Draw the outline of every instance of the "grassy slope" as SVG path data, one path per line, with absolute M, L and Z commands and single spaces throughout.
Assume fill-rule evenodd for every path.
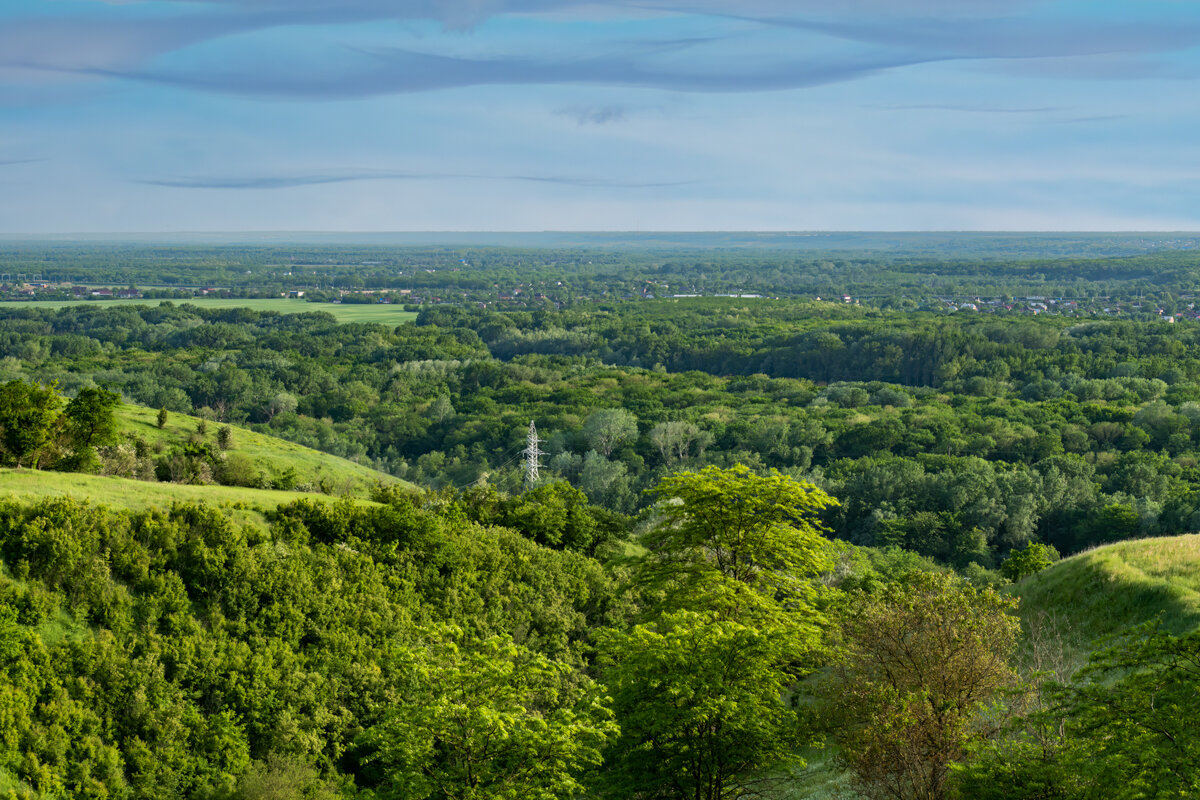
M 1048 569 L 1021 582 L 1013 589 L 1021 599 L 1021 615 L 1027 621 L 1040 614 L 1055 616 L 1064 621 L 1070 644 L 1085 648 L 1097 640 L 1159 617 L 1167 629 L 1179 633 L 1200 628 L 1200 534 L 1123 542 L 1099 548 L 1068 558 Z
M 0 469 L 0 498 L 34 501 L 63 495 L 117 508 L 139 510 L 156 507 L 167 507 L 180 502 L 203 502 L 225 508 L 235 521 L 262 524 L 264 511 L 303 498 L 334 500 L 333 496 L 316 492 L 284 491 L 221 486 L 201 486 L 151 482 L 104 476 L 31 470 Z M 233 425 L 234 446 L 229 452 L 247 455 L 261 474 L 271 479 L 289 468 L 294 469 L 298 485 L 321 487 L 337 495 L 349 495 L 364 503 L 369 490 L 379 483 L 406 483 L 369 467 Z M 117 410 L 121 432 L 134 434 L 151 443 L 161 442 L 167 447 L 181 444 L 195 432 L 199 418 L 172 412 L 164 429 L 156 428 L 157 410 L 125 404 Z M 214 444 L 220 424 L 208 422 L 206 440 Z
M 250 299 L 201 297 L 184 300 L 170 300 L 177 305 L 186 303 L 209 309 L 248 308 L 258 311 L 277 311 L 283 313 L 299 313 L 323 311 L 333 314 L 339 322 L 379 323 L 394 325 L 413 321 L 418 315 L 414 312 L 407 312 L 398 304 L 365 304 L 311 303 L 294 299 Z M 0 301 L 0 308 L 60 308 L 86 304 L 106 307 L 121 304 L 157 305 L 165 301 L 157 299 L 57 301 Z
M 261 474 L 272 480 L 289 468 L 294 469 L 298 484 L 307 484 L 315 488 L 324 485 L 327 490 L 336 493 L 362 496 L 377 483 L 397 483 L 398 479 L 357 463 L 237 426 L 232 426 L 234 446 L 229 453 L 241 453 L 251 458 Z M 161 441 L 168 447 L 183 444 L 196 430 L 200 418 L 171 412 L 164 430 L 157 429 L 157 410 L 124 404 L 118 411 L 119 424 L 122 432 L 134 434 L 153 444 Z M 220 423 L 208 422 L 205 440 L 215 445 Z
M 202 502 L 224 508 L 234 521 L 262 524 L 264 512 L 282 504 L 305 498 L 334 502 L 337 498 L 321 494 L 216 486 L 199 486 L 138 481 L 130 479 L 71 473 L 50 472 L 26 469 L 6 469 L 0 469 L 0 498 L 34 502 L 47 498 L 66 496 L 120 509 L 144 510 L 150 508 L 168 508 L 177 503 Z
M 1062 634 L 1067 665 L 1082 666 L 1098 641 L 1150 620 L 1160 619 L 1168 630 L 1179 633 L 1200 628 L 1200 534 L 1129 541 L 1098 548 L 1066 559 L 1014 586 L 1012 590 L 1021 600 L 1019 612 L 1027 630 L 1030 623 L 1040 618 L 1050 617 L 1048 627 Z M 788 796 L 789 800 L 818 800 L 859 797 L 849 789 L 848 775 L 839 771 L 832 759 L 832 750 L 808 752 L 809 769 L 802 771 Z

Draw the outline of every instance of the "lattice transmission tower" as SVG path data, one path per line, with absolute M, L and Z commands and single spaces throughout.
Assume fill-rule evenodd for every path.
M 527 489 L 533 487 L 539 480 L 539 457 L 546 454 L 539 449 L 540 440 L 534 422 L 531 420 L 527 436 L 527 447 L 520 453 L 524 457 L 525 471 L 525 485 Z

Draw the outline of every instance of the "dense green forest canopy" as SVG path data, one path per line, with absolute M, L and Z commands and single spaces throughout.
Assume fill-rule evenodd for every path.
M 1191 323 L 938 315 L 803 301 L 746 302 L 735 299 L 693 299 L 529 312 L 444 306 L 425 309 L 414 326 L 340 325 L 326 314 L 293 315 L 172 305 L 52 310 L 9 308 L 0 312 L 0 379 L 55 382 L 68 396 L 98 384 L 134 403 L 231 422 L 366 463 L 421 485 L 462 489 L 485 482 L 509 492 L 521 487 L 520 450 L 531 418 L 543 433 L 546 475 L 567 480 L 597 505 L 629 515 L 650 503 L 643 491 L 674 470 L 706 464 L 773 468 L 813 481 L 844 502 L 825 516 L 835 535 L 864 545 L 900 544 L 953 564 L 994 567 L 1010 549 L 1036 539 L 1066 552 L 1125 537 L 1193 530 L 1197 521 L 1200 444 L 1200 328 Z M 625 433 L 607 431 L 614 411 L 621 410 Z
M 141 287 L 184 297 L 200 286 L 245 296 L 303 289 L 315 297 L 368 303 L 394 289 L 421 311 L 411 325 L 341 324 L 330 314 L 204 308 L 186 303 L 0 307 L 0 468 L 52 482 L 69 470 L 203 490 L 217 482 L 261 490 L 297 488 L 295 472 L 252 468 L 236 439 L 259 434 L 313 447 L 412 482 L 305 486 L 345 497 L 270 502 L 249 522 L 236 504 L 117 509 L 65 499 L 0 503 L 0 795 L 23 798 L 384 799 L 647 798 L 848 797 L 1182 797 L 1199 790 L 1193 774 L 1199 680 L 1193 595 L 1133 567 L 1094 579 L 1074 553 L 1107 543 L 1200 528 L 1200 325 L 1188 304 L 1197 279 L 1193 237 L 852 235 L 800 244 L 728 233 L 713 245 L 572 237 L 484 244 L 3 245 L 6 281 L 51 280 Z M 1080 585 L 1122 625 L 1171 609 L 1170 625 L 1128 630 L 1089 657 L 1099 624 L 1060 630 L 1073 605 L 1047 587 Z M 541 478 L 530 485 L 522 461 L 531 419 L 540 433 Z M 125 413 L 156 421 L 160 436 L 135 435 L 115 422 Z M 807 760 L 833 771 L 817 790 Z M 1037 598 L 1039 616 L 1013 599 L 1014 590 Z

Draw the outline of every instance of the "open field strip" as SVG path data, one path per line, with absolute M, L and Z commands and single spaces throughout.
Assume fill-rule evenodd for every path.
M 70 300 L 60 301 L 0 301 L 0 308 L 48 308 L 53 309 L 76 306 L 95 306 L 108 307 L 131 304 L 144 305 L 157 305 L 163 302 L 170 302 L 178 305 L 189 304 L 208 309 L 249 308 L 256 311 L 274 311 L 287 314 L 325 311 L 335 316 L 339 322 L 377 323 L 394 325 L 413 321 L 417 317 L 416 312 L 405 311 L 400 304 L 366 304 L 310 303 L 302 300 L 281 298 L 218 298 L 202 297 L 183 300 L 144 299 Z

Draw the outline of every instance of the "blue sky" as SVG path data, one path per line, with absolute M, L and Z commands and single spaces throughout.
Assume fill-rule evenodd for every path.
M 1200 230 L 1200 3 L 1183 0 L 1048 2 L 1037 0 L 595 0 L 0 0 L 0 233 L 300 230 Z

